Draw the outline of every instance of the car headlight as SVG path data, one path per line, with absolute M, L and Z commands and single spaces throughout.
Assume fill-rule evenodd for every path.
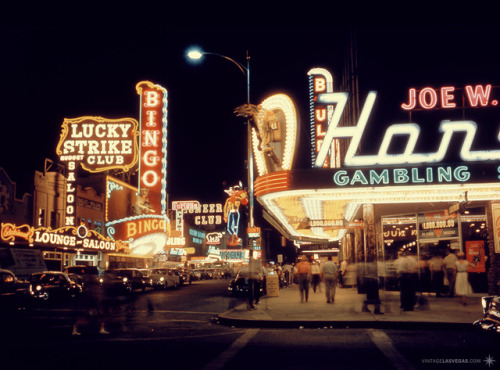
M 41 285 L 37 285 L 35 289 L 38 291 L 41 291 L 42 290 L 42 286 Z
M 128 278 L 126 277 L 125 278 L 124 276 L 123 281 L 125 284 L 128 280 Z
M 161 277 L 160 280 L 162 282 L 165 280 L 164 277 Z

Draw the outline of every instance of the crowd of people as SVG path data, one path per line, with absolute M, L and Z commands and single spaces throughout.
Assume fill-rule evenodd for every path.
M 431 291 L 438 297 L 459 297 L 462 304 L 467 304 L 467 298 L 472 292 L 467 273 L 469 264 L 463 252 L 456 253 L 452 250 L 448 250 L 446 256 L 436 255 L 419 261 L 414 254 L 402 251 L 395 262 L 395 265 L 400 293 L 401 309 L 412 312 L 417 303 L 417 293 L 423 291 L 419 278 L 419 270 L 422 271 L 422 262 L 425 262 L 425 269 L 430 272 Z M 353 287 L 359 283 L 359 268 L 354 264 L 348 263 L 344 260 L 333 262 L 332 257 L 328 257 L 327 261 L 322 262 L 312 259 L 305 255 L 301 255 L 294 263 L 276 264 L 267 264 L 258 272 L 265 276 L 273 273 L 279 277 L 280 287 L 288 287 L 294 284 L 299 287 L 300 302 L 308 302 L 311 288 L 314 293 L 324 293 L 327 304 L 335 301 L 336 288 Z M 324 287 L 324 292 L 322 292 L 322 282 Z
M 401 302 L 401 309 L 408 311 L 413 310 L 417 301 L 416 295 L 419 290 L 419 271 L 426 269 L 430 272 L 431 290 L 438 297 L 460 297 L 460 302 L 465 305 L 467 304 L 467 297 L 473 292 L 468 277 L 468 268 L 469 264 L 463 252 L 456 253 L 452 250 L 448 250 L 445 257 L 438 254 L 433 256 L 427 260 L 425 258 L 418 261 L 416 256 L 409 252 L 402 252 L 396 262 L 396 269 L 399 283 Z

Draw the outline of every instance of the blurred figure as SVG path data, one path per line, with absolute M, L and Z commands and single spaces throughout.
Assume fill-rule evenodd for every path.
M 399 279 L 401 308 L 405 311 L 413 311 L 416 303 L 416 293 L 418 282 L 418 264 L 416 258 L 408 252 L 402 252 L 400 256 L 396 261 L 396 269 Z
M 460 252 L 456 255 L 458 259 L 456 263 L 457 270 L 455 286 L 455 292 L 457 296 L 460 296 L 460 300 L 463 305 L 467 305 L 467 296 L 472 294 L 472 289 L 470 284 L 468 280 L 468 273 L 467 269 L 469 264 L 470 263 L 466 260 L 464 252 Z
M 73 325 L 72 335 L 82 335 L 79 330 L 82 325 L 87 325 L 91 323 L 91 321 L 96 320 L 99 322 L 99 334 L 110 334 L 105 328 L 105 310 L 103 304 L 103 289 L 97 284 L 89 284 L 77 298 L 75 302 L 78 306 L 76 308 L 79 312 L 77 319 Z
M 321 271 L 320 266 L 318 261 L 313 261 L 312 265 L 311 266 L 311 270 L 313 289 L 313 290 L 315 294 L 317 289 L 321 292 L 320 282 L 321 280 Z
M 436 297 L 442 297 L 443 291 L 444 276 L 443 265 L 443 259 L 441 255 L 433 255 L 429 261 L 429 268 L 431 276 L 431 281 L 432 291 L 436 293 Z
M 337 280 L 338 272 L 337 266 L 333 262 L 331 256 L 328 256 L 328 261 L 321 266 L 321 275 L 323 280 L 325 284 L 325 291 L 326 295 L 327 303 L 333 303 L 335 298 Z
M 308 301 L 309 290 L 309 286 L 311 275 L 311 265 L 308 261 L 307 256 L 303 255 L 300 262 L 296 265 L 301 302 L 301 303 Z
M 344 287 L 344 276 L 347 270 L 347 262 L 346 260 L 342 260 L 339 267 L 338 279 L 339 287 L 342 288 Z
M 287 262 L 282 268 L 283 269 L 285 284 L 286 287 L 289 287 L 291 282 L 292 276 L 293 267 Z
M 248 278 L 247 276 L 249 287 L 247 308 L 250 310 L 254 310 L 256 307 L 254 306 L 260 302 L 260 289 L 264 281 L 264 275 L 263 271 L 265 271 L 264 267 L 260 265 L 259 260 L 251 259 L 248 266 Z
M 457 268 L 456 263 L 458 259 L 453 250 L 448 250 L 446 256 L 443 260 L 443 266 L 446 278 L 447 278 L 449 286 L 448 290 L 448 294 L 451 298 L 454 296 L 456 275 L 457 273 Z

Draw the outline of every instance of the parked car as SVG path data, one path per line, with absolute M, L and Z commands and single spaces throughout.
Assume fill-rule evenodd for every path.
M 158 289 L 176 288 L 180 287 L 181 283 L 180 276 L 174 273 L 174 270 L 165 268 L 153 268 L 149 270 L 153 288 Z
M 124 269 L 119 269 L 105 270 L 101 278 L 101 285 L 108 293 L 130 293 L 134 290 L 139 289 L 145 291 L 148 284 L 147 280 L 139 269 L 129 268 Z
M 100 269 L 96 266 L 74 265 L 76 266 L 69 266 L 64 268 L 63 272 L 70 274 L 74 274 L 78 275 L 82 278 L 83 284 L 82 288 L 84 288 L 90 285 L 99 285 L 100 281 L 100 273 L 101 273 Z
M 56 271 L 46 271 L 32 274 L 30 278 L 30 295 L 36 300 L 41 300 L 45 301 L 52 300 L 70 299 L 75 297 L 82 292 L 82 287 L 76 282 L 69 277 L 67 273 Z
M 29 290 L 30 286 L 29 282 L 18 279 L 11 270 L 0 269 L 0 312 L 14 311 L 24 309 L 28 307 L 30 298 Z

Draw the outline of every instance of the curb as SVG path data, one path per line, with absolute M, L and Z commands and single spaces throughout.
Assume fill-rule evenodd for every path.
M 307 320 L 303 321 L 297 320 L 254 320 L 229 318 L 218 315 L 217 318 L 219 324 L 241 328 L 273 328 L 277 329 L 288 328 L 302 329 L 303 328 L 327 328 L 338 329 L 361 328 L 387 329 L 404 330 L 452 330 L 469 331 L 476 330 L 472 323 L 436 322 L 428 322 L 416 321 L 412 322 L 402 321 L 351 321 Z

